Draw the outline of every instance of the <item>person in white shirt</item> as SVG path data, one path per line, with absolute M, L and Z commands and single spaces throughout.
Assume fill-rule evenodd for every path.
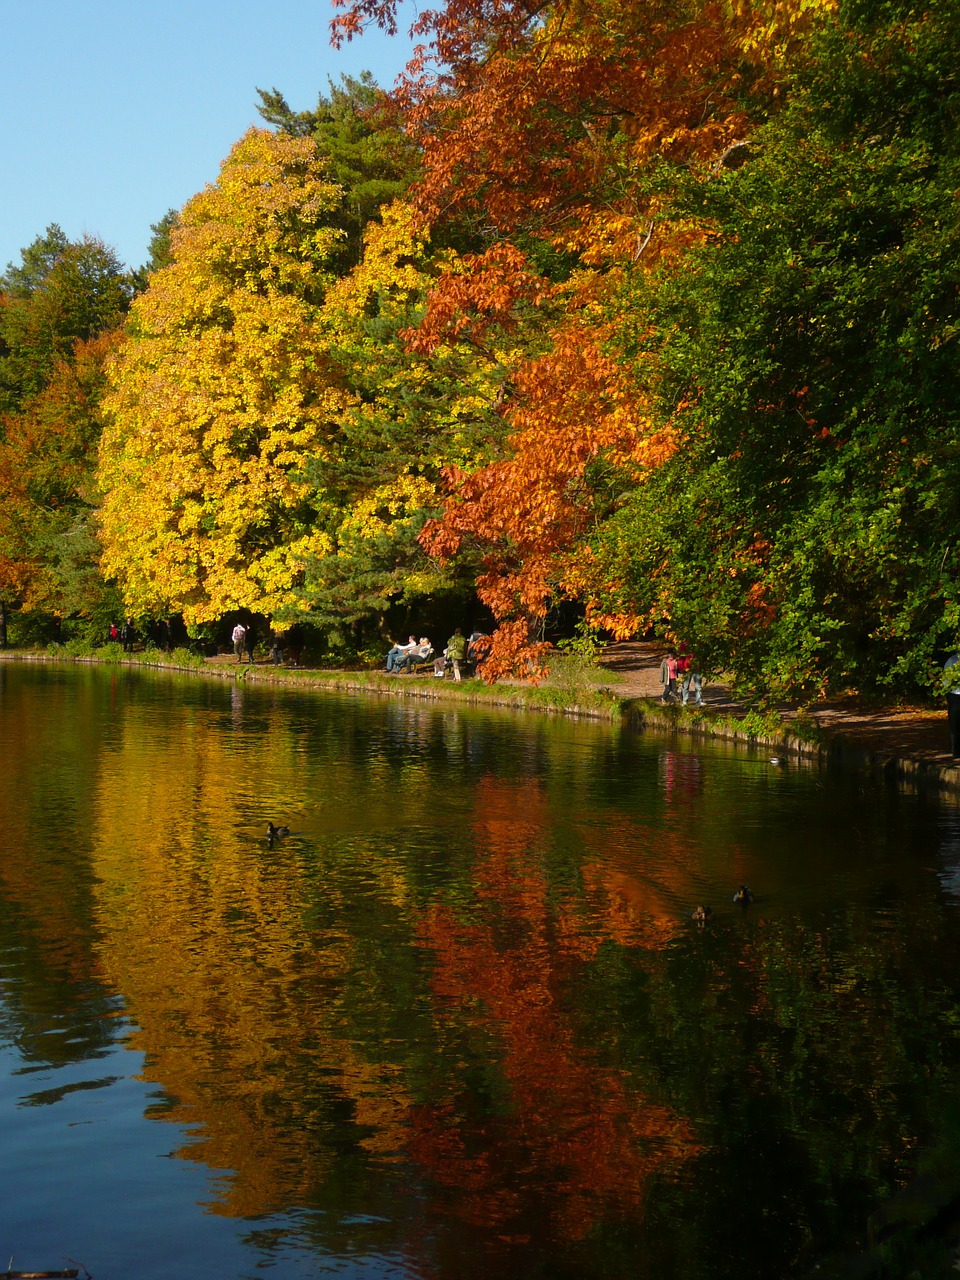
M 427 637 L 421 637 L 419 641 L 402 656 L 397 661 L 394 669 L 400 674 L 405 670 L 411 670 L 415 663 L 426 661 L 432 657 L 434 652 L 432 644 Z
M 403 645 L 398 644 L 394 646 L 389 652 L 386 659 L 386 671 L 390 673 L 398 669 L 400 665 L 406 657 L 413 649 L 417 647 L 417 641 L 415 636 L 411 635 L 407 644 Z

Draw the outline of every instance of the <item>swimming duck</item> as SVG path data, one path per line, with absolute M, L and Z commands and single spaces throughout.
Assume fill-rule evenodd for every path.
M 745 884 L 741 884 L 733 896 L 733 902 L 742 906 L 746 906 L 753 902 L 754 896 L 751 890 Z
M 290 828 L 287 826 L 276 826 L 270 821 L 267 830 L 267 839 L 271 841 L 275 839 L 284 837 L 290 834 Z
M 779 767 L 785 764 L 785 760 L 783 758 L 776 756 L 770 757 L 769 763 L 773 766 Z
M 692 915 L 692 919 L 698 924 L 702 926 L 706 924 L 712 915 L 712 909 L 708 906 L 701 905 L 696 907 Z

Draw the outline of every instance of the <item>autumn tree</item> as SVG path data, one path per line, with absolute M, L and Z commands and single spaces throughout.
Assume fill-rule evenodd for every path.
M 261 117 L 278 130 L 293 137 L 311 137 L 316 144 L 329 179 L 340 186 L 340 203 L 330 214 L 331 224 L 345 233 L 332 254 L 331 264 L 339 273 L 357 264 L 361 255 L 364 230 L 381 209 L 404 196 L 419 166 L 417 149 L 401 128 L 382 90 L 376 84 L 370 72 L 364 72 L 358 77 L 342 76 L 339 83 L 329 82 L 328 94 L 320 94 L 315 110 L 294 112 L 278 89 L 259 90 Z
M 500 457 L 488 467 L 447 470 L 448 502 L 444 520 L 424 529 L 424 545 L 443 558 L 471 549 L 484 559 L 479 592 L 501 621 L 487 674 L 535 668 L 543 651 L 539 633 L 552 600 L 581 592 L 583 537 L 632 481 L 610 481 L 610 466 L 623 459 L 639 471 L 661 461 L 670 450 L 670 425 L 651 420 L 645 380 L 617 348 L 621 333 L 611 321 L 611 302 L 623 273 L 638 258 L 646 265 L 683 248 L 699 229 L 664 219 L 665 203 L 678 167 L 706 175 L 767 111 L 774 84 L 772 47 L 792 39 L 797 12 L 781 12 L 779 17 L 696 5 L 617 4 L 568 0 L 545 7 L 513 2 L 483 10 L 454 0 L 423 15 L 415 29 L 430 41 L 428 51 L 413 63 L 398 95 L 408 128 L 423 151 L 424 172 L 414 191 L 420 214 L 433 228 L 452 216 L 475 213 L 487 244 L 439 275 L 415 347 L 427 351 L 451 336 L 495 347 L 504 332 L 513 332 L 511 360 L 501 364 Z M 384 0 L 344 2 L 335 25 L 341 38 L 372 22 L 391 28 L 397 10 Z
M 637 345 L 658 368 L 658 412 L 673 419 L 681 444 L 667 465 L 634 489 L 616 518 L 596 533 L 598 601 L 613 614 L 635 612 L 695 645 L 709 667 L 732 670 L 748 683 L 810 692 L 852 685 L 900 689 L 936 683 L 945 648 L 955 646 L 960 614 L 960 568 L 954 542 L 960 487 L 960 422 L 957 415 L 957 186 L 960 136 L 956 126 L 957 5 L 941 2 L 919 13 L 904 5 L 846 5 L 811 38 L 795 66 L 787 110 L 756 133 L 755 156 L 741 168 L 678 191 L 676 212 L 710 226 L 710 237 L 652 280 L 636 276 L 625 286 L 619 304 L 625 318 L 640 311 L 651 323 Z
M 4 633 L 9 609 L 20 606 L 38 620 L 76 616 L 95 620 L 116 603 L 98 575 L 93 513 L 96 500 L 93 481 L 100 425 L 99 408 L 105 362 L 130 299 L 130 283 L 113 251 L 89 236 L 72 243 L 55 224 L 22 252 L 20 265 L 10 265 L 0 281 L 0 504 L 0 609 Z
M 98 442 L 101 429 L 100 403 L 105 383 L 105 363 L 122 339 L 119 329 L 78 344 L 69 358 L 58 357 L 46 386 L 22 406 L 19 413 L 6 416 L 0 452 L 0 578 L 6 598 L 26 612 L 43 617 L 90 619 L 101 635 L 110 616 L 118 612 L 120 602 L 99 576 L 95 512 L 97 497 L 94 480 Z
M 506 456 L 470 473 L 450 466 L 446 472 L 448 498 L 443 518 L 426 525 L 422 537 L 426 546 L 444 561 L 479 543 L 482 560 L 477 582 L 479 596 L 500 622 L 483 670 L 488 680 L 517 671 L 527 674 L 540 670 L 546 648 L 539 626 L 559 592 L 575 598 L 582 582 L 579 545 L 598 520 L 609 514 L 614 496 L 603 477 L 601 461 L 634 471 L 657 464 L 673 448 L 670 430 L 654 426 L 643 411 L 643 393 L 628 369 L 604 352 L 605 327 L 587 312 L 555 330 L 550 349 L 537 359 L 528 359 L 513 371 L 511 400 L 505 415 L 511 429 Z
M 475 212 L 487 243 L 456 270 L 442 273 L 433 292 L 420 342 L 429 346 L 446 329 L 467 327 L 470 340 L 512 321 L 509 298 L 539 309 L 539 324 L 528 325 L 529 347 L 502 371 L 501 459 L 488 468 L 448 471 L 449 499 L 445 520 L 424 530 L 425 546 L 445 557 L 471 547 L 484 558 L 480 591 L 502 621 L 488 673 L 535 666 L 543 648 L 537 638 L 550 602 L 581 587 L 582 536 L 631 482 L 610 481 L 610 462 L 624 456 L 641 469 L 660 461 L 669 449 L 670 429 L 650 419 L 645 381 L 616 348 L 620 332 L 610 324 L 610 301 L 624 269 L 641 257 L 645 266 L 681 249 L 699 230 L 662 216 L 676 168 L 707 173 L 765 114 L 773 95 L 777 52 L 793 40 L 804 7 L 724 10 L 693 4 L 668 9 L 651 2 L 609 5 L 599 0 L 563 0 L 545 7 L 518 2 L 483 9 L 451 0 L 422 16 L 414 29 L 430 42 L 409 69 L 398 95 L 409 131 L 423 150 L 424 173 L 414 192 L 423 218 L 434 226 L 453 215 Z M 391 30 L 397 10 L 389 0 L 344 0 L 334 26 L 341 39 L 374 22 Z
M 329 451 L 333 420 L 347 401 L 312 330 L 329 281 L 328 264 L 340 236 L 329 220 L 339 201 L 339 189 L 328 180 L 313 142 L 251 129 L 231 151 L 216 183 L 188 202 L 172 235 L 173 262 L 152 276 L 148 290 L 133 304 L 128 341 L 113 367 L 100 466 L 105 571 L 121 583 L 129 609 L 141 616 L 181 611 L 188 622 L 208 621 L 241 606 L 271 615 L 290 603 L 305 560 L 326 548 L 312 491 L 303 474 L 305 461 Z
M 548 6 L 521 0 L 486 6 L 448 0 L 420 17 L 412 30 L 425 40 L 397 91 L 408 128 L 423 150 L 424 174 L 418 190 L 421 207 L 433 222 L 453 205 L 473 205 L 500 236 L 523 226 L 528 235 L 590 247 L 632 238 L 631 219 L 651 211 L 651 190 L 636 182 L 639 163 L 654 156 L 669 160 L 712 155 L 737 136 L 748 120 L 741 104 L 747 90 L 766 73 L 761 59 L 749 57 L 748 44 L 758 42 L 764 23 L 751 9 L 738 12 L 695 3 L 666 6 L 658 0 L 631 0 L 627 4 L 596 0 L 557 0 Z M 335 39 L 349 38 L 370 23 L 396 30 L 397 0 L 336 0 Z

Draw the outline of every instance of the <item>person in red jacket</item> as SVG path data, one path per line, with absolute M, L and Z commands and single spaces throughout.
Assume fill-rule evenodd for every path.
M 678 660 L 678 677 L 681 682 L 681 705 L 687 705 L 691 691 L 694 697 L 694 703 L 697 707 L 702 705 L 702 679 L 692 655 L 684 654 Z

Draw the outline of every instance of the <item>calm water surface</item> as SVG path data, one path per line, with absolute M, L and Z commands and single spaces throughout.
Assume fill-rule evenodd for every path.
M 802 768 L 774 769 L 760 756 L 630 735 L 607 727 L 378 701 L 345 700 L 125 673 L 0 665 L 0 1134 L 0 1266 L 52 1267 L 77 1258 L 100 1280 L 284 1276 L 712 1280 L 799 1275 L 823 1251 L 858 1240 L 867 1215 L 950 1125 L 960 1093 L 960 825 L 953 806 Z M 289 824 L 293 834 L 270 847 L 262 836 L 268 819 Z M 758 896 L 745 913 L 730 902 L 741 880 Z M 707 930 L 689 922 L 698 902 L 715 908 Z

